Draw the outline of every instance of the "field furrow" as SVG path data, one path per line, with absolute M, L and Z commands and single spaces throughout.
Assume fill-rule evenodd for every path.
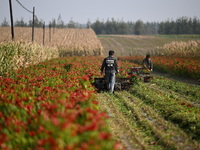
M 178 99 L 170 96 L 164 92 L 162 92 L 153 89 L 144 84 L 139 84 L 138 87 L 131 89 L 131 93 L 136 96 L 143 100 L 143 102 L 149 105 L 155 109 L 158 113 L 168 120 L 172 121 L 176 124 L 177 124 L 195 139 L 199 140 L 200 128 L 200 122 L 199 108 L 197 107 L 192 107 L 183 103 Z
M 124 146 L 127 150 L 138 149 L 144 150 L 147 149 L 143 146 L 135 135 L 132 128 L 131 129 L 130 124 L 127 124 L 125 114 L 120 113 L 119 109 L 117 109 L 115 105 L 112 101 L 113 99 L 106 94 L 99 94 L 99 99 L 98 99 L 101 109 L 101 110 L 105 110 L 108 114 L 110 118 L 109 120 L 109 124 L 108 125 L 112 131 L 113 135 L 122 142 Z
M 162 143 L 164 142 L 160 142 L 159 137 L 153 133 L 152 129 L 141 122 L 141 121 L 137 116 L 136 114 L 132 112 L 130 108 L 126 105 L 124 98 L 117 97 L 122 94 L 118 92 L 117 96 L 115 96 L 107 94 L 99 94 L 99 100 L 101 109 L 105 109 L 110 117 L 109 120 L 109 124 L 110 128 L 117 139 L 118 139 L 122 142 L 126 149 L 155 149 L 169 149 L 170 147 L 165 144 Z
M 131 110 L 131 112 L 136 115 L 138 119 L 141 123 L 142 124 L 148 128 L 150 128 L 155 135 L 160 140 L 157 142 L 163 143 L 164 146 L 169 148 L 172 149 L 195 149 L 200 148 L 197 142 L 192 141 L 192 139 L 185 133 L 179 128 L 173 124 L 171 122 L 167 121 L 160 116 L 150 107 L 146 105 L 139 99 L 126 92 L 121 92 L 116 95 L 121 99 L 122 99 L 127 108 Z

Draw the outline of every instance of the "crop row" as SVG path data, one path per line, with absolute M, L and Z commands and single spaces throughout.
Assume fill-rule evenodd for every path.
M 176 125 L 171 122 L 166 120 L 153 108 L 144 103 L 143 100 L 135 96 L 128 92 L 115 92 L 115 95 L 104 94 L 106 93 L 101 94 L 98 100 L 102 109 L 107 111 L 110 117 L 109 125 L 116 136 L 120 138 L 123 144 L 126 149 L 167 149 L 190 149 L 192 150 L 199 149 L 200 145 L 187 134 Z M 126 136 L 123 138 L 121 137 Z
M 97 55 L 97 56 L 101 55 L 102 51 L 102 47 L 101 43 L 97 37 L 96 36 L 95 32 L 91 29 L 73 29 L 71 28 L 61 29 L 56 28 L 52 29 L 48 28 L 44 33 L 42 28 L 35 28 L 34 35 L 34 41 L 35 43 L 40 45 L 44 44 L 45 46 L 54 47 L 55 47 L 60 50 L 60 56 L 85 56 L 89 55 L 92 56 Z M 15 27 L 15 41 L 32 42 L 32 29 L 28 27 L 24 28 L 25 27 Z M 1 37 L 0 38 L 0 42 L 10 42 L 11 40 L 10 28 L 8 27 L 1 27 L 0 29 L 0 33 Z
M 200 44 L 200 40 L 190 40 L 192 41 L 185 42 L 181 41 L 177 42 L 174 41 L 170 43 L 166 44 L 161 47 L 158 46 L 156 49 L 156 50 L 159 55 L 170 56 L 174 56 L 181 57 L 179 56 L 189 57 L 187 56 L 199 58 L 200 56 L 200 48 L 199 50 Z
M 152 130 L 153 135 L 159 139 L 158 142 L 157 140 L 158 144 L 162 145 L 167 148 L 167 147 L 171 149 L 194 149 L 198 147 L 198 146 L 197 142 L 195 142 L 186 134 L 179 128 L 172 123 L 168 121 L 167 121 L 160 116 L 158 114 L 156 111 L 147 105 L 141 100 L 133 96 L 126 92 L 121 92 L 123 93 L 118 93 L 116 94 L 123 102 L 126 107 L 129 111 L 130 113 L 134 114 L 137 119 L 141 124 L 141 125 L 146 127 L 147 129 Z
M 94 76 L 101 74 L 93 69 L 100 64 L 95 60 L 98 58 L 86 57 L 82 58 L 74 57 L 70 58 L 60 58 L 30 66 L 30 67 L 21 69 L 11 73 L 4 77 L 0 77 L 0 148 L 3 149 L 115 149 L 116 143 L 105 124 L 105 120 L 107 117 L 106 113 L 99 111 L 96 93 L 89 80 Z
M 29 65 L 38 63 L 50 59 L 59 57 L 59 53 L 57 49 L 52 47 L 51 48 L 45 47 L 35 44 L 29 44 L 22 42 L 12 42 L 8 43 L 0 43 L 0 76 L 5 75 L 15 69 L 15 70 L 23 67 L 27 67 Z
M 126 107 L 124 103 L 124 99 L 119 98 L 115 96 L 106 94 L 101 94 L 104 96 L 99 97 L 98 101 L 100 102 L 101 109 L 107 111 L 110 117 L 109 122 L 111 128 L 113 133 L 117 137 L 122 141 L 123 145 L 126 149 L 165 149 L 162 145 L 158 144 L 156 144 L 158 139 L 159 138 L 155 137 L 151 130 L 143 125 L 141 123 L 137 118 L 134 113 L 130 112 L 132 111 Z M 118 94 L 121 95 L 121 93 Z
M 158 84 L 160 80 L 162 84 L 163 81 L 173 82 L 159 77 L 155 77 L 151 83 L 141 83 L 135 84 L 129 92 L 121 91 L 123 92 L 115 92 L 114 96 L 104 93 L 100 94 L 99 100 L 100 102 L 100 106 L 107 111 L 110 117 L 110 124 L 111 128 L 115 134 L 118 132 L 117 136 L 121 137 L 125 133 L 124 128 L 128 131 L 125 139 L 121 138 L 122 141 L 127 149 L 195 149 L 199 149 L 200 147 L 199 142 L 199 116 L 199 106 L 193 105 L 182 100 L 182 96 L 177 96 L 176 90 L 172 89 L 168 91 L 164 88 L 157 86 L 161 89 L 155 89 L 155 79 Z M 190 89 L 196 93 L 199 91 L 197 86 L 191 86 Z M 186 85 L 177 82 L 175 88 L 179 88 Z M 183 96 L 188 95 L 186 94 L 190 91 L 185 89 L 185 93 L 181 91 Z
M 182 100 L 182 97 L 176 96 L 172 91 L 171 93 L 159 90 L 151 87 L 151 86 L 143 84 L 138 84 L 137 87 L 132 88 L 131 93 L 136 96 L 143 100 L 143 102 L 149 105 L 155 109 L 158 114 L 162 116 L 168 120 L 173 122 L 176 124 L 186 132 L 194 139 L 199 140 L 200 130 L 200 124 L 199 119 L 200 121 L 200 116 L 199 111 L 200 113 L 200 109 L 199 107 L 195 105 L 191 105 L 190 102 Z
M 102 77 L 100 74 L 100 68 L 103 58 L 99 57 L 67 57 L 44 62 L 14 71 L 9 73 L 5 76 L 0 78 L 0 148 L 5 149 L 63 149 L 115 149 L 119 146 L 113 138 L 105 121 L 108 115 L 99 107 L 95 89 L 90 85 L 93 81 L 94 77 Z M 199 134 L 199 108 L 195 106 L 184 105 L 182 100 L 177 98 L 146 84 L 139 83 L 131 89 L 131 94 L 139 98 L 146 104 L 154 108 L 156 113 L 166 119 L 178 124 L 186 132 L 188 136 L 198 140 Z M 136 135 L 135 140 L 135 148 L 138 143 L 141 147 L 151 148 L 155 146 L 159 149 L 163 149 L 163 143 L 169 147 L 175 147 L 169 141 L 165 141 L 166 137 L 161 137 L 162 140 L 156 144 L 160 135 L 154 133 L 156 131 L 140 122 L 137 117 L 143 118 L 144 111 L 136 116 L 130 112 L 133 106 L 128 102 L 126 97 L 120 98 L 108 95 L 107 97 L 111 99 L 111 106 L 116 107 L 123 112 L 122 114 L 117 111 L 113 111 L 121 118 L 117 121 L 128 130 Z M 130 67 L 137 65 L 126 61 L 119 61 L 119 77 L 126 77 Z M 198 99 L 197 88 L 193 87 L 194 94 L 189 96 L 191 97 L 195 94 Z M 165 81 L 153 80 L 154 84 L 161 84 Z M 189 147 L 192 147 L 196 144 L 193 141 Z M 132 124 L 124 122 L 128 119 Z M 176 140 L 185 138 L 185 134 L 182 138 L 176 138 Z M 176 89 L 182 85 L 176 85 Z M 172 129 L 173 132 L 178 129 Z M 128 110 L 126 107 L 129 105 Z
M 178 97 L 182 98 L 188 101 L 189 101 L 194 104 L 200 105 L 200 90 L 200 86 L 196 85 L 190 85 L 183 83 L 172 80 L 162 77 L 156 77 L 151 80 L 151 84 L 160 88 L 166 92 L 170 93 L 175 96 Z
M 169 73 L 174 74 L 177 76 L 190 77 L 198 80 L 199 78 L 200 80 L 200 63 L 199 59 L 191 58 L 185 58 L 171 57 L 159 56 L 155 56 L 151 58 L 153 59 L 152 60 L 154 65 L 154 70 L 159 71 L 165 72 Z M 133 62 L 141 65 L 142 61 L 144 58 L 140 56 L 136 57 L 120 57 L 121 60 L 124 60 Z

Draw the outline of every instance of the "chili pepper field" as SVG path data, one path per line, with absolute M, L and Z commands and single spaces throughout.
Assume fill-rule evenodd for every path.
M 160 76 L 156 76 L 148 83 L 144 83 L 138 76 L 134 81 L 130 90 L 117 92 L 112 95 L 106 92 L 98 93 L 92 85 L 95 77 L 102 77 L 100 73 L 100 68 L 103 57 L 88 57 L 72 57 L 56 58 L 35 64 L 28 67 L 19 69 L 8 74 L 0 77 L 0 149 L 10 150 L 33 149 L 46 150 L 44 149 L 67 150 L 103 150 L 126 149 L 169 149 L 180 149 L 195 150 L 200 149 L 200 86 L 188 84 L 171 80 Z M 118 62 L 120 72 L 117 76 L 124 77 L 128 77 L 127 73 L 130 67 L 139 66 L 125 59 Z

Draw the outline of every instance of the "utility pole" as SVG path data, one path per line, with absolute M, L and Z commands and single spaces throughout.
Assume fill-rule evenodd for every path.
M 49 41 L 51 44 L 51 28 L 52 26 L 50 21 L 49 26 Z
M 43 46 L 45 43 L 45 23 L 44 21 L 43 28 Z
M 33 7 L 33 15 L 32 28 L 32 42 L 34 42 L 34 28 L 35 20 L 34 22 L 35 12 L 35 7 Z
M 14 30 L 13 19 L 12 8 L 12 4 L 11 0 L 9 0 L 10 9 L 10 13 L 11 23 L 11 31 L 12 39 L 14 42 Z

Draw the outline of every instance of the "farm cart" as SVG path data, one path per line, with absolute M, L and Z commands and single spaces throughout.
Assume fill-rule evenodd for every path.
M 134 83 L 131 78 L 132 77 L 128 78 L 122 78 L 116 77 L 115 84 L 115 89 L 113 90 L 118 91 L 125 90 L 129 90 L 132 84 L 134 84 Z M 150 72 L 145 70 L 144 68 L 140 67 L 132 67 L 130 70 L 129 75 L 133 75 L 138 77 L 138 76 L 142 78 L 144 82 L 149 82 L 151 78 Z M 94 82 L 93 84 L 99 93 L 101 91 L 106 91 L 107 89 L 106 82 L 105 78 L 94 78 Z
M 117 91 L 126 90 L 130 89 L 131 85 L 131 83 L 130 78 L 120 78 L 116 77 L 115 84 L 115 89 L 113 90 Z M 107 89 L 105 78 L 95 78 L 95 80 L 93 84 L 95 87 L 96 89 L 97 87 L 98 92 L 102 91 L 106 91 Z
M 130 70 L 130 71 L 129 75 L 134 74 L 139 76 L 144 79 L 142 80 L 145 82 L 149 82 L 152 77 L 150 74 L 150 71 L 145 69 L 146 68 L 140 67 L 132 67 Z

